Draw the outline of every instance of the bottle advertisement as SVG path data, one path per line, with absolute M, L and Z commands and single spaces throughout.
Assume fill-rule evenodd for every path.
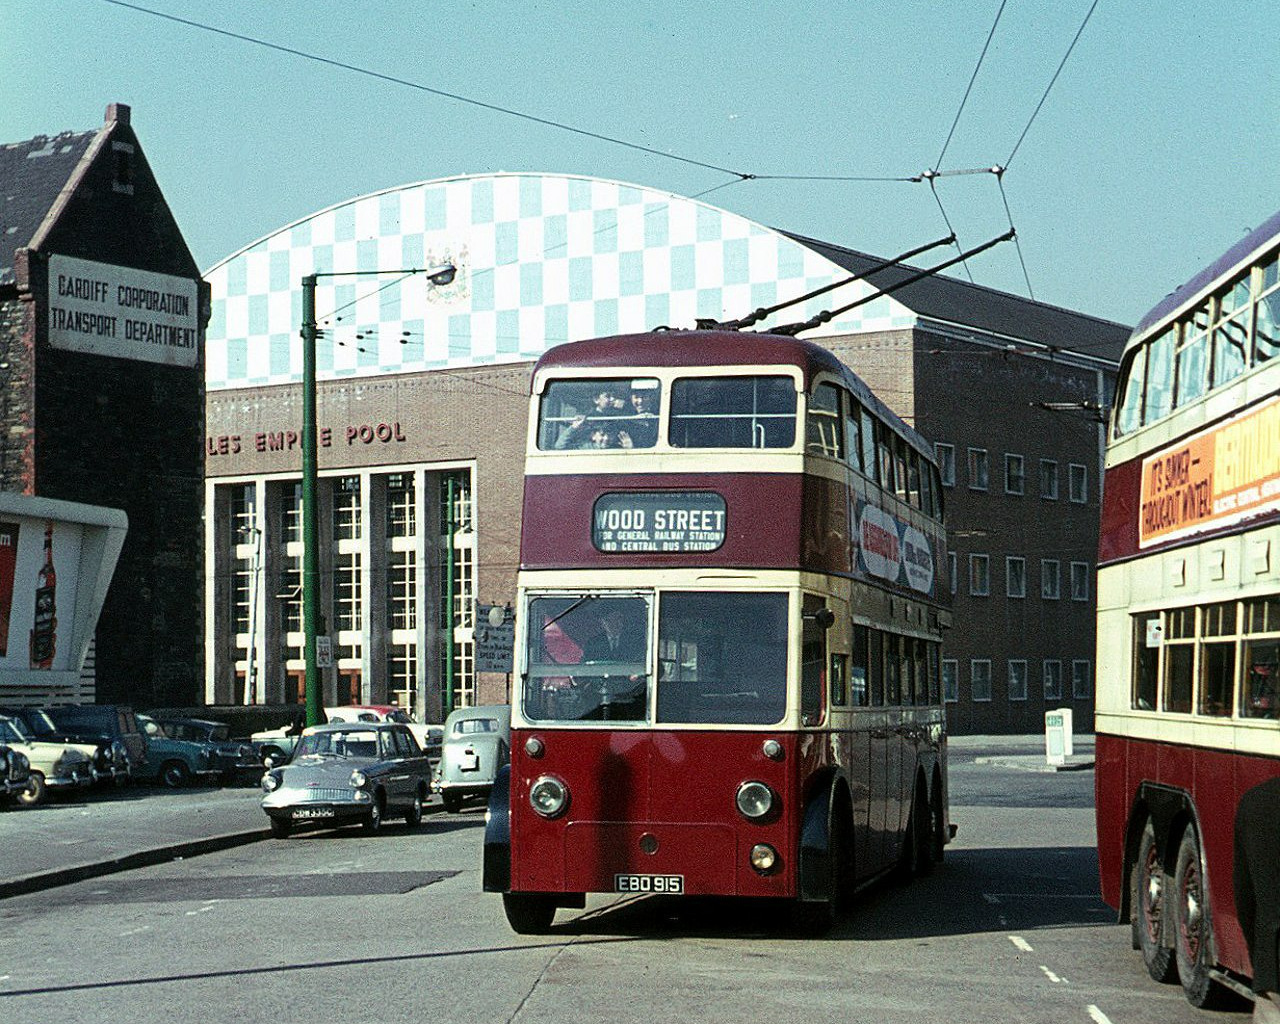
M 75 574 L 80 562 L 83 528 L 80 524 L 35 518 L 0 521 L 0 669 L 65 670 L 70 667 L 64 624 L 74 622 L 77 593 Z

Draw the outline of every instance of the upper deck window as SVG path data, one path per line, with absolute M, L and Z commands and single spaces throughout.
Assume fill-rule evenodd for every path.
M 796 430 L 796 388 L 792 378 L 784 376 L 732 376 L 728 377 L 682 378 L 673 383 L 671 397 L 670 444 L 677 448 L 728 448 L 782 449 L 794 446 Z
M 809 398 L 806 433 L 806 448 L 808 452 L 826 455 L 835 458 L 843 458 L 844 445 L 842 435 L 841 392 L 832 384 L 820 384 Z
M 563 380 L 549 382 L 540 404 L 537 443 L 539 450 L 651 448 L 657 443 L 659 417 L 661 412 L 661 387 L 658 380 L 651 378 L 623 378 L 619 379 Z

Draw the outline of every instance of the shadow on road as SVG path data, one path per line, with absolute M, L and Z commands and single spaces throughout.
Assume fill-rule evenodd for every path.
M 903 886 L 881 881 L 861 892 L 828 935 L 828 940 L 882 941 L 1015 930 L 1085 927 L 1114 922 L 1114 913 L 1098 896 L 1096 851 L 1089 846 L 1033 849 L 970 849 L 950 852 L 931 875 Z M 661 937 L 736 937 L 807 938 L 789 927 L 787 905 L 781 901 L 694 897 L 648 897 L 622 901 L 556 926 L 553 931 L 565 934 Z

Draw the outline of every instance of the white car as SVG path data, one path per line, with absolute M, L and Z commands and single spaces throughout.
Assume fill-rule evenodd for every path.
M 324 708 L 327 723 L 378 722 L 387 721 L 406 725 L 414 736 L 433 764 L 439 759 L 443 732 L 441 726 L 418 723 L 401 707 L 392 705 L 351 705 Z M 301 730 L 298 725 L 287 725 L 251 734 L 250 740 L 267 768 L 283 763 L 290 758 Z

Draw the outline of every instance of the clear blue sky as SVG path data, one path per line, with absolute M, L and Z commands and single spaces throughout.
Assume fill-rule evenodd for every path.
M 93 0 L 0 0 L 0 142 L 97 127 L 109 101 L 130 104 L 135 129 L 197 261 L 205 268 L 281 225 L 356 195 L 435 177 L 500 170 L 590 174 L 695 196 L 735 178 L 663 154 L 748 174 L 887 178 L 1005 164 L 1004 188 L 1027 270 L 1011 242 L 974 259 L 970 269 L 976 282 L 1035 298 L 1128 324 L 1280 207 L 1280 75 L 1274 55 L 1280 5 L 1252 0 L 1100 0 L 1026 137 L 1017 144 L 1094 0 L 1009 0 L 941 164 L 939 158 L 1001 4 L 999 0 L 904 0 L 660 3 L 577 0 L 447 3 L 430 0 L 130 0 L 146 7 L 657 151 L 623 147 Z M 937 179 L 937 201 L 927 183 L 742 180 L 705 195 L 706 201 L 770 226 L 887 256 L 947 234 L 943 210 L 967 249 L 1005 231 L 1009 221 L 995 177 L 982 174 Z

